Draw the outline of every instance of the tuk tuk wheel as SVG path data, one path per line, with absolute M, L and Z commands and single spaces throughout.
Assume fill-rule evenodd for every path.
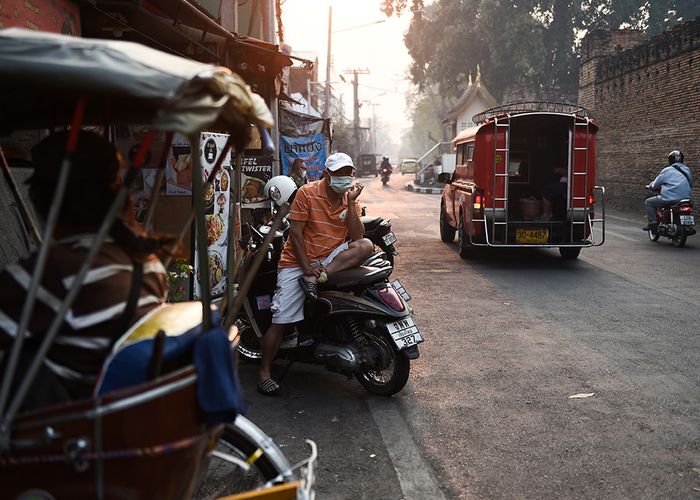
M 454 241 L 455 233 L 455 229 L 447 222 L 445 214 L 444 205 L 444 201 L 441 204 L 439 219 L 440 237 L 443 242 L 450 243 Z
M 561 257 L 565 259 L 569 259 L 572 260 L 577 259 L 580 253 L 581 249 L 580 247 L 560 247 L 559 249 Z

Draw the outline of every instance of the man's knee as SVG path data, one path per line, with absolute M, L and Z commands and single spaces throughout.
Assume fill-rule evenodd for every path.
M 368 257 L 372 255 L 374 249 L 374 245 L 370 240 L 366 238 L 362 238 L 362 239 L 354 241 L 350 244 L 351 247 L 356 248 L 359 256 L 364 258 Z

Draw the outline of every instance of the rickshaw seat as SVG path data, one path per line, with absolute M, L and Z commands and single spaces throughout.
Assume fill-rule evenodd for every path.
M 177 368 L 191 364 L 196 366 L 198 378 L 197 386 L 198 402 L 210 422 L 229 421 L 244 409 L 241 392 L 231 354 L 231 346 L 225 331 L 218 327 L 204 333 L 201 322 L 202 307 L 200 302 L 185 302 L 162 306 L 154 310 L 130 329 L 115 345 L 111 354 L 104 363 L 101 376 L 94 390 L 95 397 L 111 391 L 144 383 L 148 380 L 154 353 L 155 338 L 161 331 L 165 333 L 162 356 L 165 365 Z M 219 324 L 218 314 L 212 314 L 213 324 Z

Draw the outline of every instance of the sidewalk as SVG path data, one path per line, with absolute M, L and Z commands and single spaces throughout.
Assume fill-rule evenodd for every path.
M 444 189 L 444 185 L 439 183 L 435 185 L 429 187 L 423 186 L 418 186 L 412 182 L 405 184 L 405 190 L 412 192 L 427 194 L 435 194 L 440 195 Z

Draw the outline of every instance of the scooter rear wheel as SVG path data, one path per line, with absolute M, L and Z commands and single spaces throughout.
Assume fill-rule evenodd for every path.
M 659 237 L 659 234 L 656 232 L 649 230 L 648 233 L 649 239 L 653 242 L 654 242 L 658 241 Z
M 392 339 L 385 332 L 379 336 L 374 336 L 368 338 L 369 342 L 375 345 L 381 352 L 382 366 L 379 370 L 368 367 L 362 367 L 355 375 L 360 384 L 369 392 L 377 395 L 390 396 L 395 394 L 402 390 L 408 380 L 410 371 L 410 360 L 402 353 L 398 351 Z

